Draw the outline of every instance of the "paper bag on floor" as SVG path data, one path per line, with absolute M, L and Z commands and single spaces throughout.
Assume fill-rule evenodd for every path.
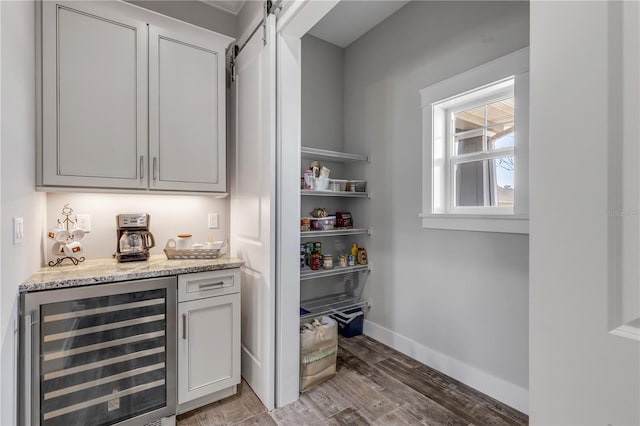
M 336 372 L 338 333 L 336 321 L 326 315 L 319 321 L 315 318 L 311 323 L 307 323 L 301 326 L 300 343 L 300 392 L 304 392 L 334 376 Z

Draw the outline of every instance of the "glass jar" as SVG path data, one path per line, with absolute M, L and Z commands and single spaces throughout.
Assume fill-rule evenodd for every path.
M 323 257 L 323 268 L 326 269 L 333 269 L 333 259 L 331 254 L 324 254 Z
M 310 266 L 311 270 L 320 270 L 321 268 L 321 256 L 319 252 L 315 251 L 311 254 L 310 259 Z

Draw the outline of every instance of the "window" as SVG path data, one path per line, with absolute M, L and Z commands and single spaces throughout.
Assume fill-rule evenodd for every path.
M 509 214 L 513 212 L 514 176 L 514 110 L 513 77 L 504 82 L 497 83 L 481 91 L 489 95 L 477 100 L 478 93 L 471 93 L 454 98 L 453 102 L 461 104 L 454 108 L 446 108 L 446 103 L 434 105 L 434 108 L 444 108 L 447 121 L 446 173 L 451 186 L 451 197 L 448 211 L 453 212 L 465 212 L 498 211 Z
M 528 233 L 528 49 L 524 49 L 421 90 L 423 117 L 423 211 L 421 215 L 424 228 L 454 229 L 497 232 Z

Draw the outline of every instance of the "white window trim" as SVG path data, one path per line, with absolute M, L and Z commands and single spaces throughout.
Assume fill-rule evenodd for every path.
M 420 216 L 424 228 L 428 228 L 496 232 L 528 234 L 529 230 L 528 214 L 529 210 L 528 146 L 529 138 L 529 121 L 528 117 L 529 95 L 529 48 L 522 49 L 420 90 L 423 128 L 422 140 L 423 144 L 422 212 Z M 487 207 L 458 209 L 456 213 L 451 213 L 447 208 L 447 199 L 444 195 L 444 191 L 448 190 L 443 160 L 443 149 L 447 149 L 446 127 L 433 126 L 433 122 L 440 122 L 445 119 L 438 114 L 444 114 L 443 108 L 433 108 L 433 104 L 440 103 L 450 98 L 473 91 L 511 77 L 515 77 L 515 108 L 516 112 L 515 145 L 514 149 L 517 186 L 515 193 L 513 213 L 505 214 L 498 208 L 487 209 Z M 468 211 L 473 213 L 457 213 L 461 211 Z

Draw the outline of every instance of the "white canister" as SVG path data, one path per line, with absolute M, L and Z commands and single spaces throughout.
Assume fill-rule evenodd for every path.
M 182 250 L 187 249 L 191 249 L 192 243 L 192 234 L 178 234 L 176 238 L 176 248 Z

